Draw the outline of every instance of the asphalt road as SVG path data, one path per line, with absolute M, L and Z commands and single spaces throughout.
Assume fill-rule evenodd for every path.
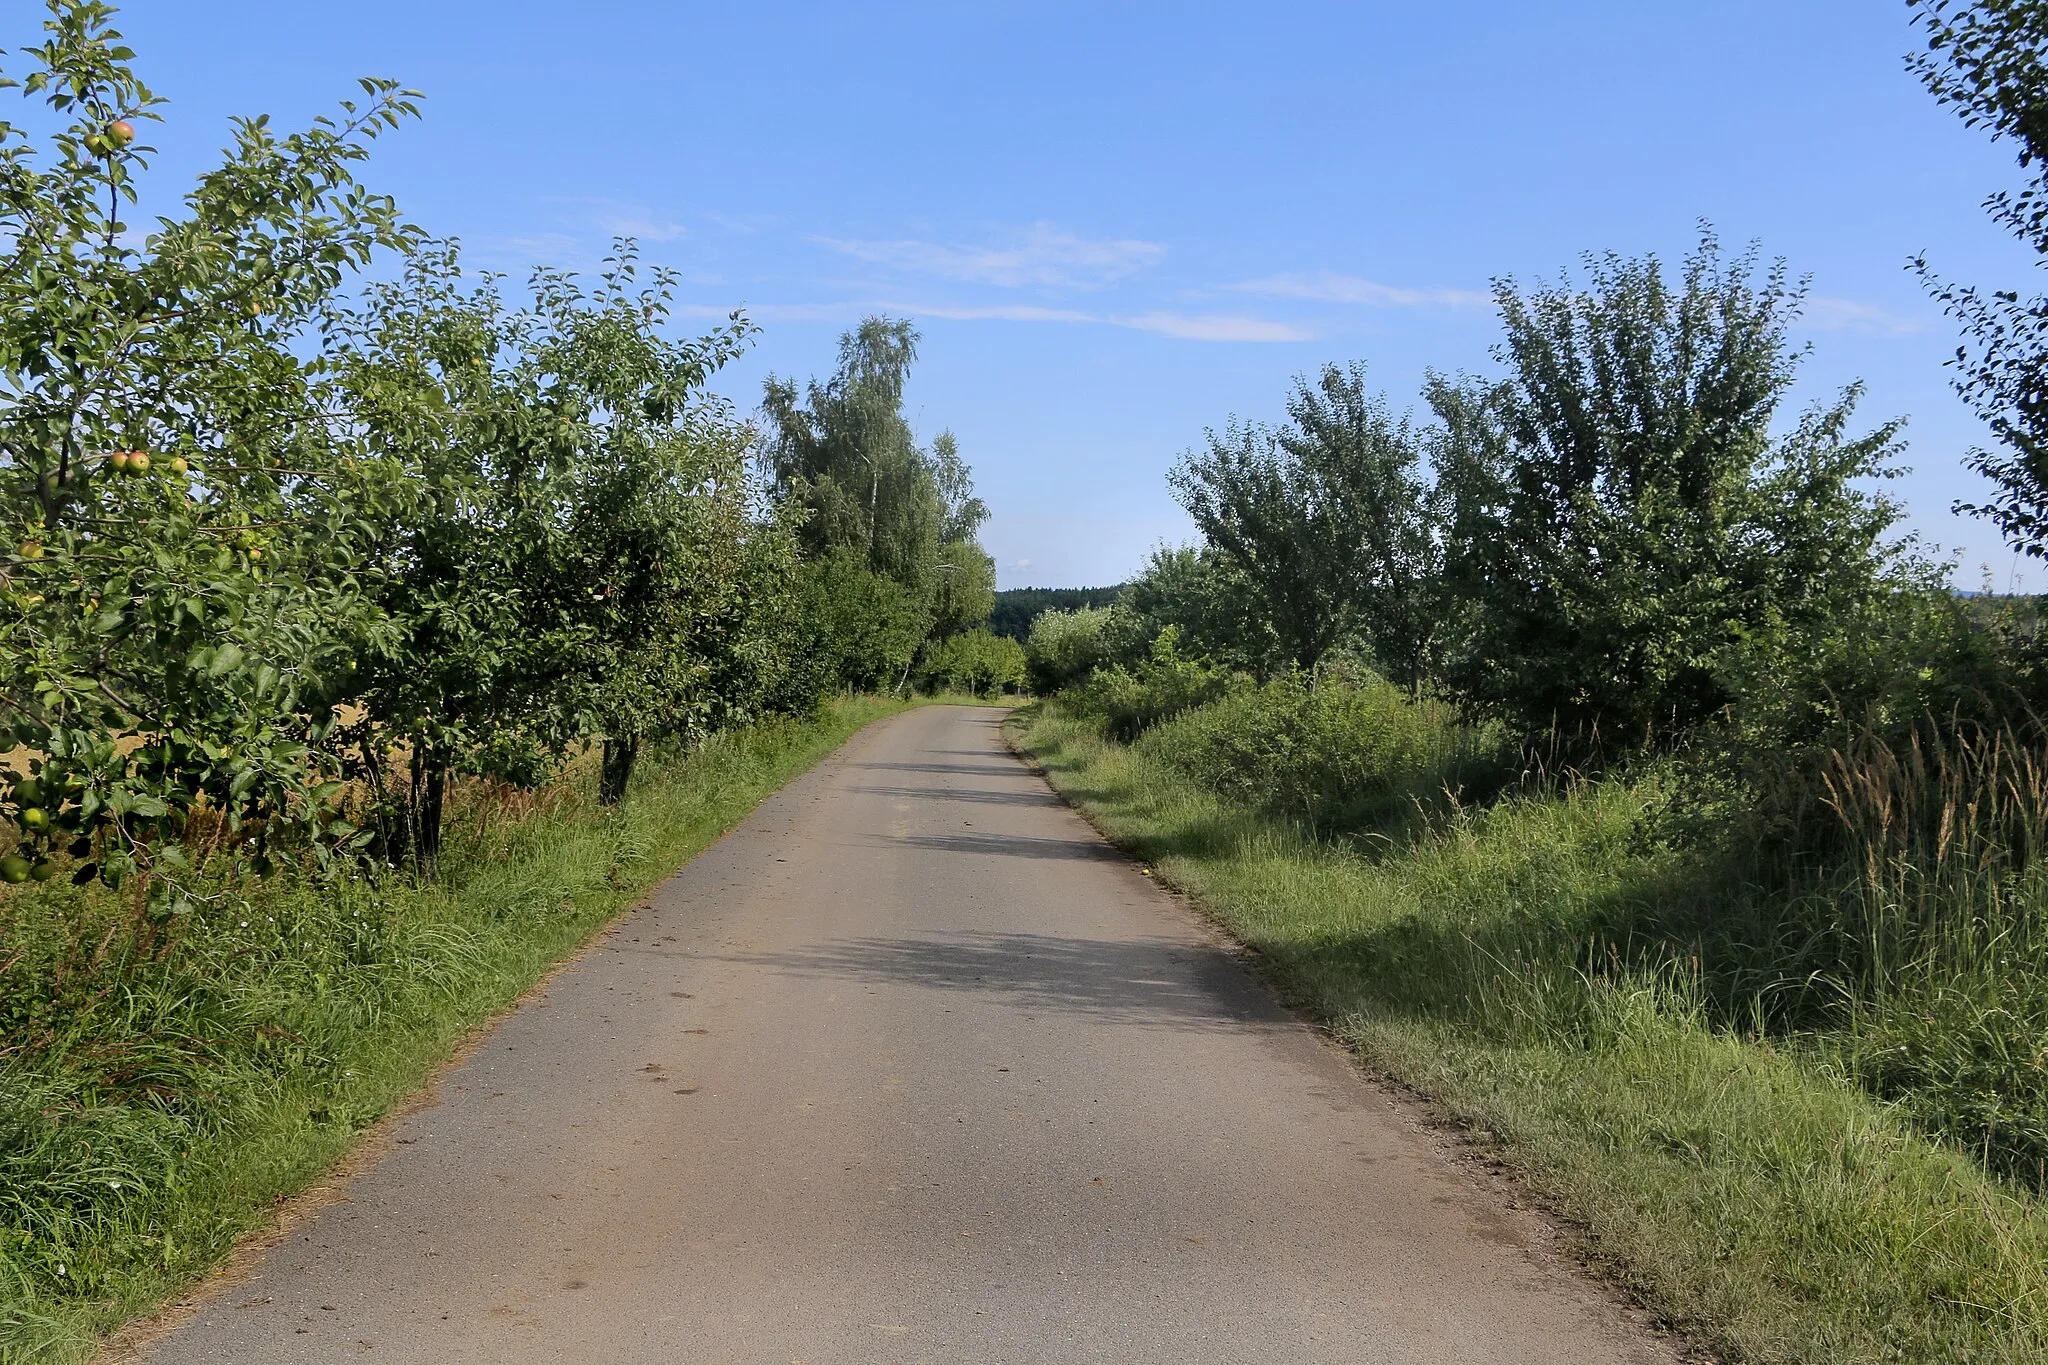
M 686 867 L 441 1081 L 437 1103 L 400 1122 L 389 1151 L 236 1283 L 146 1352 L 151 1365 L 365 1360 L 443 1365 L 903 1362 L 1442 1362 L 1666 1362 L 1672 1357 L 1544 1247 L 1537 1227 L 1434 1148 L 1427 1133 L 1252 981 L 1189 912 L 1103 843 L 1000 743 L 998 710 L 933 707 L 874 726 Z

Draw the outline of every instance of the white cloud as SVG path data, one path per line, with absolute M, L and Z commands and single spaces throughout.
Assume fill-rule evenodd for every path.
M 764 214 L 734 215 L 699 209 L 694 212 L 694 217 L 730 232 L 742 235 L 756 235 L 778 224 L 781 220 L 777 216 Z
M 678 303 L 669 310 L 676 316 L 724 319 L 737 309 L 755 321 L 830 322 L 849 320 L 864 311 L 873 311 L 876 306 L 855 301 L 808 304 L 753 304 L 740 301 L 729 304 L 715 303 Z
M 610 236 L 635 238 L 644 242 L 669 242 L 684 238 L 687 230 L 681 225 L 668 220 L 658 219 L 649 213 L 629 211 L 612 213 L 600 213 L 593 218 L 594 225 Z
M 1068 287 L 1099 287 L 1157 264 L 1166 254 L 1162 244 L 1132 239 L 1087 239 L 1040 221 L 1011 243 L 994 245 L 959 245 L 910 240 L 870 241 L 818 238 L 824 245 L 863 262 L 912 273 L 1010 288 L 1029 286 Z
M 1284 273 L 1229 286 L 1238 292 L 1315 301 L 1385 307 L 1467 307 L 1487 304 L 1491 297 L 1483 291 L 1443 288 L 1419 289 L 1386 285 L 1361 277 L 1324 271 L 1308 273 Z
M 979 320 L 1108 326 L 1148 332 L 1184 340 L 1215 342 L 1290 342 L 1314 339 L 1317 333 L 1293 324 L 1228 315 L 1188 315 L 1158 312 L 1127 316 L 1023 305 L 974 306 L 869 298 L 826 303 L 741 305 L 755 321 L 839 321 L 874 312 L 969 321 Z M 732 310 L 725 305 L 679 304 L 673 311 L 681 316 L 724 317 Z
M 1925 323 L 1919 320 L 1899 317 L 1876 305 L 1853 300 L 1829 297 L 1811 297 L 1805 303 L 1804 320 L 1814 331 L 1850 331 L 1873 336 L 1905 336 L 1925 330 Z
M 632 237 L 644 242 L 665 242 L 678 240 L 686 235 L 687 229 L 679 223 L 659 216 L 643 205 L 631 201 L 595 196 L 548 196 L 545 202 L 571 206 L 581 210 L 583 219 L 591 227 L 609 237 Z
M 964 320 L 987 319 L 1014 321 L 1104 325 L 1159 334 L 1179 339 L 1220 342 L 1288 342 L 1314 339 L 1315 333 L 1292 324 L 1235 316 L 1213 315 L 1187 315 L 1159 312 L 1131 315 L 1095 314 L 1081 311 L 1023 306 L 969 307 L 897 303 L 875 305 L 891 311 Z
M 1133 317 L 1103 319 L 1111 324 L 1188 340 L 1220 342 L 1287 342 L 1313 340 L 1317 333 L 1297 325 L 1261 319 L 1221 315 L 1189 315 L 1153 312 Z
M 464 240 L 465 254 L 487 268 L 504 269 L 522 273 L 536 266 L 545 265 L 566 268 L 586 268 L 596 263 L 596 258 L 584 240 L 571 234 L 549 232 L 529 235 L 487 236 Z
M 958 320 L 991 320 L 1068 323 L 1100 323 L 1108 320 L 1086 312 L 1021 305 L 967 306 L 885 302 L 872 305 L 887 311 L 900 312 Z

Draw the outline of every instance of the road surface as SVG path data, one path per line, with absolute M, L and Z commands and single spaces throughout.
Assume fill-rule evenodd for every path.
M 873 726 L 677 874 L 441 1081 L 437 1103 L 399 1122 L 388 1154 L 262 1257 L 254 1271 L 147 1349 L 149 1365 L 374 1361 L 445 1365 L 934 1362 L 1502 1363 L 1668 1361 L 1673 1357 L 1541 1246 L 1533 1225 L 1434 1149 L 1427 1135 L 1250 979 L 1191 914 L 1108 847 L 1001 744 L 996 709 L 929 708 Z

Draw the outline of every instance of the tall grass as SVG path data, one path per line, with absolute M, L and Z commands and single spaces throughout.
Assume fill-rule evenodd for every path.
M 0 901 L 0 1363 L 80 1359 L 98 1334 L 151 1305 L 218 1261 L 271 1202 L 311 1181 L 459 1042 L 653 883 L 862 725 L 905 704 L 861 698 L 839 702 L 811 721 L 773 721 L 717 737 L 693 752 L 654 756 L 619 809 L 599 811 L 588 764 L 535 793 L 487 783 L 467 787 L 451 813 L 440 884 L 324 882 L 306 873 L 260 883 L 216 882 L 204 913 L 158 932 L 125 896 L 56 884 L 10 891 Z
M 1948 734 L 1926 726 L 1901 745 L 1869 733 L 1829 755 L 1810 785 L 1809 802 L 1828 816 L 1819 858 L 1842 857 L 1847 875 L 1819 873 L 1805 912 L 1829 914 L 1840 945 L 1849 1055 L 1857 1075 L 1880 1092 L 1897 1098 L 1925 1126 L 1962 1144 L 1990 1166 L 2048 1188 L 2048 865 L 2048 767 L 2038 741 L 2006 729 Z

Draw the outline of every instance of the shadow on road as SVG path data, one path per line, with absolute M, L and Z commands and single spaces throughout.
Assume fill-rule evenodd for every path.
M 977 776 L 1014 777 L 1022 775 L 1025 771 L 1014 762 L 998 764 L 966 764 L 941 762 L 923 763 L 874 761 L 850 763 L 846 766 L 853 771 L 870 770 L 927 773 L 947 773 Z
M 871 842 L 896 846 L 902 845 L 941 852 L 980 856 L 996 856 L 1038 859 L 1067 859 L 1122 863 L 1124 858 L 1108 845 L 1092 839 L 962 833 L 958 834 L 912 834 L 895 836 L 871 835 Z
M 926 799 L 997 805 L 1059 807 L 1064 804 L 1059 798 L 1045 791 L 997 791 L 928 787 L 863 785 L 848 787 L 850 791 L 863 794 L 889 796 L 907 799 Z
M 829 941 L 814 948 L 781 953 L 727 955 L 717 960 L 764 966 L 799 975 L 841 977 L 867 982 L 996 995 L 1029 1012 L 1071 1012 L 1119 1023 L 1184 1030 L 1286 1027 L 1286 1018 L 1256 990 L 1225 954 L 1165 940 L 1103 941 L 1021 933 L 967 932 L 942 938 L 864 938 Z

